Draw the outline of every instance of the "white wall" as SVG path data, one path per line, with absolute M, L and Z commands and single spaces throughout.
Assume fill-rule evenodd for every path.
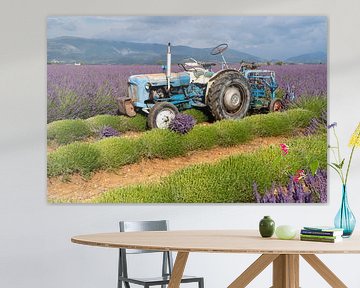
M 269 1 L 164 1 L 123 1 L 119 0 L 87 1 L 62 0 L 56 1 L 35 0 L 31 1 L 4 0 L 0 10 L 0 172 L 0 287 L 19 288 L 116 287 L 116 250 L 81 246 L 70 244 L 70 236 L 78 234 L 117 230 L 117 220 L 122 219 L 155 219 L 166 218 L 171 221 L 172 229 L 219 229 L 256 228 L 259 220 L 263 215 L 272 215 L 278 224 L 290 223 L 294 225 L 331 223 L 339 205 L 340 197 L 340 184 L 335 174 L 331 173 L 329 205 L 275 205 L 58 205 L 49 205 L 46 201 L 46 16 L 55 14 L 92 15 L 146 15 L 150 14 L 177 15 L 215 14 L 250 15 L 329 15 L 329 120 L 339 122 L 339 131 L 344 147 L 359 118 L 360 48 L 359 31 L 360 21 L 358 0 L 340 1 L 336 0 L 298 1 L 275 0 Z M 251 255 L 191 254 L 186 272 L 206 276 L 206 287 L 213 288 L 225 287 L 257 256 Z M 334 269 L 349 287 L 360 287 L 360 279 L 357 273 L 360 255 L 344 255 L 340 256 L 321 256 L 330 267 Z M 350 201 L 355 214 L 360 220 L 360 188 L 358 176 L 360 172 L 360 151 L 357 152 L 349 185 Z M 301 287 L 329 287 L 302 261 L 301 272 Z M 269 287 L 271 272 L 268 268 L 250 287 Z M 146 263 L 136 262 L 141 270 Z

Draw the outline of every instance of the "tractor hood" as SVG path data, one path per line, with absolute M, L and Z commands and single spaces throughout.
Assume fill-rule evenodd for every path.
M 128 80 L 129 84 L 140 85 L 144 85 L 149 84 L 149 85 L 154 87 L 159 86 L 163 86 L 167 84 L 167 78 L 165 73 L 159 73 L 155 74 L 148 74 L 136 75 L 130 76 Z M 190 83 L 190 76 L 188 73 L 184 72 L 180 72 L 178 73 L 171 73 L 171 77 L 170 82 L 171 86 L 176 87 L 189 85 Z

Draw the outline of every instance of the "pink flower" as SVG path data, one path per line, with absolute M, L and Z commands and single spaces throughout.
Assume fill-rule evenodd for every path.
M 303 170 L 297 170 L 295 175 L 294 176 L 294 182 L 298 183 L 299 181 L 305 177 L 305 171 Z
M 283 155 L 287 155 L 289 153 L 289 149 L 287 145 L 283 143 L 279 145 L 281 146 L 280 147 L 282 151 Z

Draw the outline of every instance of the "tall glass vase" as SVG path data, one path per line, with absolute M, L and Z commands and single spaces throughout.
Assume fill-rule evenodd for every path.
M 352 234 L 354 230 L 356 222 L 355 216 L 353 214 L 349 206 L 348 201 L 347 193 L 347 189 L 346 185 L 343 185 L 341 206 L 335 218 L 334 223 L 334 224 L 336 228 L 341 228 L 344 230 L 343 233 L 343 237 L 350 237 Z

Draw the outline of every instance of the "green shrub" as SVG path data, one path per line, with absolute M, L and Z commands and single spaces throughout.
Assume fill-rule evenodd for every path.
M 65 120 L 61 120 L 53 122 L 48 124 L 47 133 L 47 138 L 50 140 L 54 140 L 60 144 L 67 144 L 79 140 L 85 139 L 91 135 L 91 131 L 84 121 L 80 119 L 69 119 Z
M 178 156 L 183 155 L 186 153 L 185 147 L 183 139 L 183 136 L 171 131 L 162 129 L 153 129 L 153 130 L 146 132 L 141 136 L 140 140 L 144 148 L 144 156 L 150 158 L 169 158 Z
M 255 181 L 260 192 L 270 188 L 274 182 L 285 185 L 288 181 L 289 175 L 293 175 L 299 169 L 307 169 L 313 159 L 319 160 L 320 168 L 325 168 L 327 164 L 327 141 L 326 134 L 297 138 L 287 143 L 289 147 L 289 155 L 283 156 L 279 147 L 272 146 L 253 152 L 229 157 L 213 164 L 199 164 L 178 171 L 164 178 L 158 183 L 143 184 L 130 187 L 113 189 L 103 194 L 96 202 L 120 203 L 125 202 L 152 202 L 207 203 L 253 202 L 253 185 Z
M 300 109 L 292 109 L 287 111 L 287 116 L 291 125 L 291 129 L 302 128 L 308 127 L 310 124 L 311 120 L 315 117 L 316 117 L 316 113 L 312 111 L 308 110 Z
M 252 134 L 251 123 L 244 122 L 240 120 L 222 120 L 224 121 L 219 121 L 212 125 L 216 131 L 217 137 L 217 144 L 220 146 L 232 146 L 243 143 L 250 140 L 253 136 Z
M 126 187 L 120 190 L 115 190 L 117 191 L 102 194 L 99 198 L 95 199 L 95 203 L 171 203 L 175 202 L 173 197 L 173 193 L 164 189 L 161 189 L 157 185 L 151 186 L 145 191 L 142 186 Z
M 185 138 L 183 138 L 185 145 L 187 151 L 202 150 L 206 150 L 211 148 L 217 145 L 217 132 L 213 127 L 209 125 L 205 126 L 199 126 L 197 125 L 188 133 L 183 136 Z
M 131 131 L 145 131 L 147 128 L 147 117 L 143 115 L 139 114 L 138 114 L 134 117 L 128 118 L 128 130 Z
M 108 168 L 114 168 L 139 161 L 142 157 L 153 158 L 169 158 L 183 155 L 187 152 L 199 149 L 209 149 L 215 146 L 231 146 L 243 143 L 257 136 L 269 136 L 284 135 L 288 134 L 298 127 L 305 127 L 309 125 L 310 121 L 314 117 L 314 112 L 301 109 L 295 109 L 280 113 L 272 113 L 264 115 L 256 115 L 240 120 L 227 120 L 219 121 L 214 124 L 205 126 L 197 126 L 186 135 L 180 135 L 169 130 L 155 129 L 146 132 L 135 138 L 127 138 L 121 139 L 117 137 L 102 140 L 97 143 L 87 144 L 101 154 L 101 167 L 105 169 Z M 73 162 L 66 163 L 68 155 L 56 151 L 49 154 L 49 159 L 51 159 L 51 166 L 50 171 L 61 171 L 48 173 L 50 176 L 80 171 Z M 83 153 L 83 147 L 69 145 L 73 154 L 76 154 L 76 149 L 79 149 L 79 153 Z M 97 119 L 107 119 L 106 121 L 114 121 L 113 117 L 100 117 Z M 96 163 L 93 168 L 87 169 L 90 171 L 98 167 Z
M 305 127 L 309 125 L 310 121 L 314 116 L 313 112 L 302 109 L 293 109 L 281 113 L 277 112 L 272 113 L 255 115 L 246 118 L 242 121 L 250 124 L 254 134 L 261 137 L 268 136 L 276 136 L 289 134 L 291 132 L 296 128 Z
M 116 130 L 120 132 L 123 132 L 127 130 L 127 119 L 125 116 L 105 115 L 99 115 L 92 117 L 85 120 L 85 121 L 91 130 L 96 131 L 97 131 L 106 126 L 111 127 Z
M 138 114 L 134 117 L 129 117 L 121 115 L 122 116 L 108 115 L 98 115 L 90 118 L 86 120 L 86 121 L 92 130 L 98 130 L 105 126 L 109 126 L 120 132 L 135 131 L 146 131 L 146 117 L 142 115 Z
M 64 175 L 78 172 L 84 175 L 87 175 L 91 172 L 99 168 L 101 164 L 100 161 L 100 152 L 93 145 L 88 143 L 75 142 L 61 147 L 55 151 L 48 154 L 48 164 L 47 162 L 48 176 L 50 177 L 60 175 Z
M 101 167 L 105 169 L 108 168 L 116 168 L 128 164 L 136 162 L 140 159 L 141 155 L 141 147 L 138 140 L 134 139 L 116 137 L 112 137 L 101 140 L 93 145 L 100 151 L 100 157 Z
M 293 109 L 296 108 L 300 108 L 314 112 L 316 117 L 320 117 L 323 112 L 327 110 L 327 97 L 325 96 L 303 96 L 299 98 L 289 106 Z
M 252 116 L 248 121 L 253 124 L 253 129 L 255 130 L 255 134 L 261 137 L 268 136 L 275 136 L 289 134 L 292 130 L 292 125 L 290 120 L 286 112 L 284 113 L 273 113 L 257 115 Z
M 190 109 L 182 112 L 184 114 L 191 115 L 196 121 L 199 125 L 199 123 L 208 122 L 210 121 L 210 116 L 208 111 L 196 109 Z

